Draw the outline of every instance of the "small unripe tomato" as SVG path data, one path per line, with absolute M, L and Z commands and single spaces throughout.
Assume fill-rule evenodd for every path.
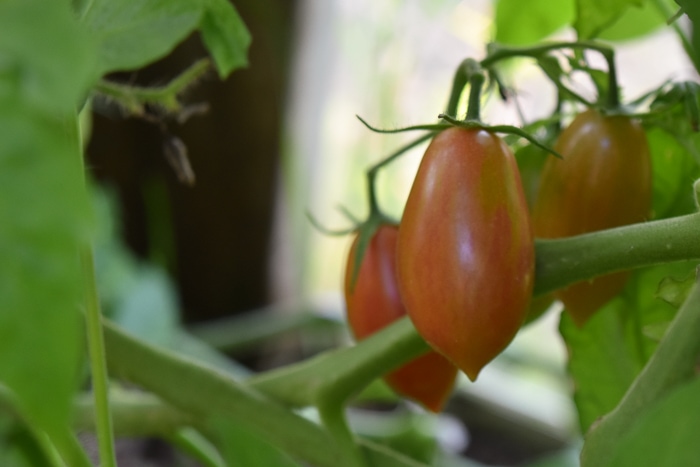
M 372 237 L 366 249 L 354 285 L 352 282 L 358 238 L 354 241 L 349 254 L 346 269 L 344 287 L 347 315 L 350 328 L 355 338 L 360 340 L 380 330 L 406 314 L 398 289 L 396 273 L 396 246 L 398 230 L 394 225 L 381 225 Z M 420 403 L 426 408 L 439 413 L 451 392 L 457 375 L 457 368 L 439 354 L 432 351 L 383 376 L 384 380 L 396 393 Z

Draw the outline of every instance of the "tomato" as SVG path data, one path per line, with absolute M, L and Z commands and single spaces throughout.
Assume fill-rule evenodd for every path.
M 396 246 L 398 230 L 396 226 L 382 224 L 372 237 L 364 254 L 354 286 L 350 287 L 355 264 L 355 255 L 358 239 L 356 238 L 350 251 L 346 269 L 344 289 L 349 325 L 356 339 L 360 340 L 376 332 L 406 314 L 398 289 L 396 273 Z M 384 377 L 388 385 L 397 393 L 418 402 L 431 411 L 439 412 L 450 394 L 457 375 L 457 369 L 442 356 L 434 352 L 429 353 L 415 359 Z
M 475 380 L 482 368 L 508 345 L 522 324 L 528 310 L 534 279 L 534 247 L 529 215 L 516 162 L 509 148 L 499 137 L 485 130 L 454 127 L 442 132 L 433 139 L 422 160 L 409 195 L 399 230 L 398 247 L 398 273 L 400 290 L 409 315 L 417 330 L 430 345 L 464 371 L 471 380 Z
M 536 237 L 547 238 L 565 237 L 644 221 L 650 213 L 652 188 L 650 155 L 645 133 L 638 122 L 626 116 L 606 116 L 595 110 L 587 110 L 576 117 L 573 121 L 561 134 L 554 148 L 563 156 L 563 160 L 550 157 L 543 168 L 539 192 L 533 212 L 533 226 Z M 585 282 L 577 283 L 556 293 L 577 325 L 582 326 L 592 314 L 621 291 L 627 279 L 626 273 L 616 273 Z

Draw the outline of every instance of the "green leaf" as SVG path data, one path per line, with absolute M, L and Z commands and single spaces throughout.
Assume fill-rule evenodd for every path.
M 653 292 L 661 281 L 668 276 L 684 277 L 695 268 L 695 263 L 684 262 L 664 265 L 634 272 L 628 281 L 623 293 L 599 310 L 582 329 L 577 328 L 568 316 L 563 316 L 560 329 L 569 350 L 569 370 L 574 381 L 576 389 L 574 396 L 582 429 L 584 433 L 596 419 L 609 412 L 616 406 L 655 349 L 658 341 L 647 336 L 645 332 L 653 326 L 670 322 L 677 310 L 658 298 Z
M 660 128 L 651 128 L 647 133 L 652 161 L 653 175 L 652 179 L 653 193 L 653 202 L 652 206 L 653 218 L 666 218 L 691 213 L 695 210 L 692 189 L 694 180 L 700 175 L 700 169 L 693 157 L 679 142 L 677 138 Z M 684 123 L 673 120 L 666 125 L 670 128 L 674 126 L 678 129 Z M 686 121 L 685 127 L 689 129 Z
M 94 48 L 91 44 L 88 32 L 74 20 L 70 10 L 63 2 L 53 2 L 21 0 L 0 1 L 0 77 L 0 101 L 17 99 L 39 109 L 59 113 L 76 109 L 91 84 L 89 72 L 94 65 Z
M 577 328 L 568 314 L 562 313 L 560 330 L 569 351 L 568 369 L 575 383 L 574 401 L 577 407 L 581 429 L 584 434 L 596 419 L 612 410 L 617 404 L 641 368 L 639 361 L 630 352 L 625 341 L 623 325 L 614 309 L 617 303 L 613 302 L 602 309 L 587 322 L 583 329 Z
M 84 18 L 85 24 L 89 27 L 100 47 L 98 70 L 98 77 L 112 71 L 136 69 L 165 56 L 180 42 L 196 28 L 202 17 L 202 7 L 200 1 L 192 0 L 95 0 Z
M 693 274 L 682 280 L 678 280 L 672 277 L 668 277 L 662 280 L 657 291 L 657 297 L 673 306 L 678 308 L 684 303 L 696 281 L 695 274 Z
M 70 13 L 68 2 L 0 1 L 0 100 L 0 268 L 0 380 L 14 392 L 21 410 L 31 423 L 51 433 L 63 429 L 68 422 L 84 344 L 80 308 L 83 297 L 83 278 L 78 255 L 92 230 L 89 206 L 86 199 L 78 141 L 76 109 L 80 97 L 86 94 L 93 55 L 86 34 Z
M 576 18 L 574 22 L 574 26 L 578 34 L 579 39 L 590 39 L 596 37 L 606 28 L 612 24 L 631 6 L 635 6 L 639 7 L 643 4 L 642 0 L 577 0 L 576 9 Z
M 627 8 L 621 16 L 613 23 L 601 32 L 598 37 L 601 39 L 613 41 L 621 41 L 633 39 L 646 35 L 662 27 L 666 26 L 666 18 L 655 5 L 653 1 L 645 0 L 640 7 Z M 662 3 L 666 4 L 669 10 L 673 11 L 675 7 L 673 0 L 658 0 Z
M 675 0 L 677 4 L 681 6 L 690 19 L 693 25 L 692 29 L 691 42 L 693 48 L 692 52 L 694 56 L 692 58 L 697 68 L 700 63 L 700 28 L 696 26 L 700 24 L 700 3 L 695 0 Z
M 556 1 L 548 0 L 497 0 L 495 7 L 495 41 L 502 44 L 515 45 L 529 45 L 539 41 L 572 22 L 574 15 L 574 0 L 560 0 Z M 525 15 L 523 9 L 527 10 Z
M 248 66 L 247 53 L 251 41 L 251 37 L 246 27 L 235 8 L 228 0 L 204 0 L 205 9 L 201 24 L 202 37 L 204 42 L 214 59 L 219 74 L 222 79 L 238 68 Z
M 700 453 L 698 445 L 697 434 L 700 430 L 700 396 L 700 379 L 696 378 L 692 382 L 684 384 L 652 407 L 640 417 L 628 434 L 617 444 L 617 448 L 608 467 L 640 467 L 689 466 L 697 464 Z

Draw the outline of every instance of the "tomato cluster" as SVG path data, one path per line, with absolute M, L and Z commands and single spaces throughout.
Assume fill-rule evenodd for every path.
M 542 170 L 540 188 L 531 220 L 514 154 L 500 138 L 486 129 L 452 126 L 435 136 L 424 155 L 414 181 L 400 226 L 382 225 L 372 237 L 359 270 L 356 283 L 352 286 L 357 239 L 351 250 L 346 273 L 345 292 L 350 326 L 359 340 L 408 313 L 416 329 L 436 352 L 423 356 L 385 377 L 393 389 L 435 411 L 440 410 L 452 387 L 457 367 L 474 381 L 483 367 L 508 345 L 526 320 L 531 304 L 535 265 L 533 234 L 545 238 L 569 236 L 644 220 L 650 210 L 651 171 L 645 134 L 637 122 L 626 116 L 605 116 L 594 109 L 581 113 L 561 135 L 555 147 L 564 160 L 550 157 Z M 626 278 L 622 273 L 571 286 L 556 293 L 578 325 L 582 325 L 592 313 L 620 291 Z M 538 298 L 542 309 L 552 300 L 550 295 Z

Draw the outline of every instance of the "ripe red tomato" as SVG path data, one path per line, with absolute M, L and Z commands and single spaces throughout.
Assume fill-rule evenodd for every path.
M 545 164 L 541 175 L 540 188 L 533 212 L 533 226 L 536 237 L 545 238 L 565 237 L 644 221 L 650 213 L 652 188 L 651 181 L 651 165 L 648 144 L 645 134 L 638 122 L 626 116 L 606 116 L 593 109 L 580 113 L 561 134 L 554 148 L 563 156 L 563 160 L 551 157 Z M 621 291 L 627 279 L 626 273 L 616 273 L 585 282 L 577 283 L 556 293 L 577 325 L 582 326 L 592 314 Z
M 378 331 L 406 314 L 398 289 L 396 273 L 396 244 L 398 231 L 396 226 L 381 225 L 372 237 L 363 257 L 354 286 L 351 289 L 351 280 L 355 265 L 355 253 L 358 241 L 356 237 L 350 251 L 346 269 L 344 289 L 349 325 L 356 339 L 360 340 Z M 433 412 L 439 412 L 450 394 L 457 374 L 457 369 L 442 356 L 433 351 L 415 359 L 384 377 L 388 385 L 399 394 L 416 401 Z
M 523 322 L 529 306 L 534 278 L 534 248 L 529 215 L 516 162 L 509 148 L 499 137 L 485 130 L 453 127 L 435 137 L 424 155 L 409 195 L 399 230 L 398 249 L 398 270 L 400 290 L 409 315 L 418 331 L 429 344 L 463 370 L 471 380 L 475 380 L 482 368 L 510 343 Z

